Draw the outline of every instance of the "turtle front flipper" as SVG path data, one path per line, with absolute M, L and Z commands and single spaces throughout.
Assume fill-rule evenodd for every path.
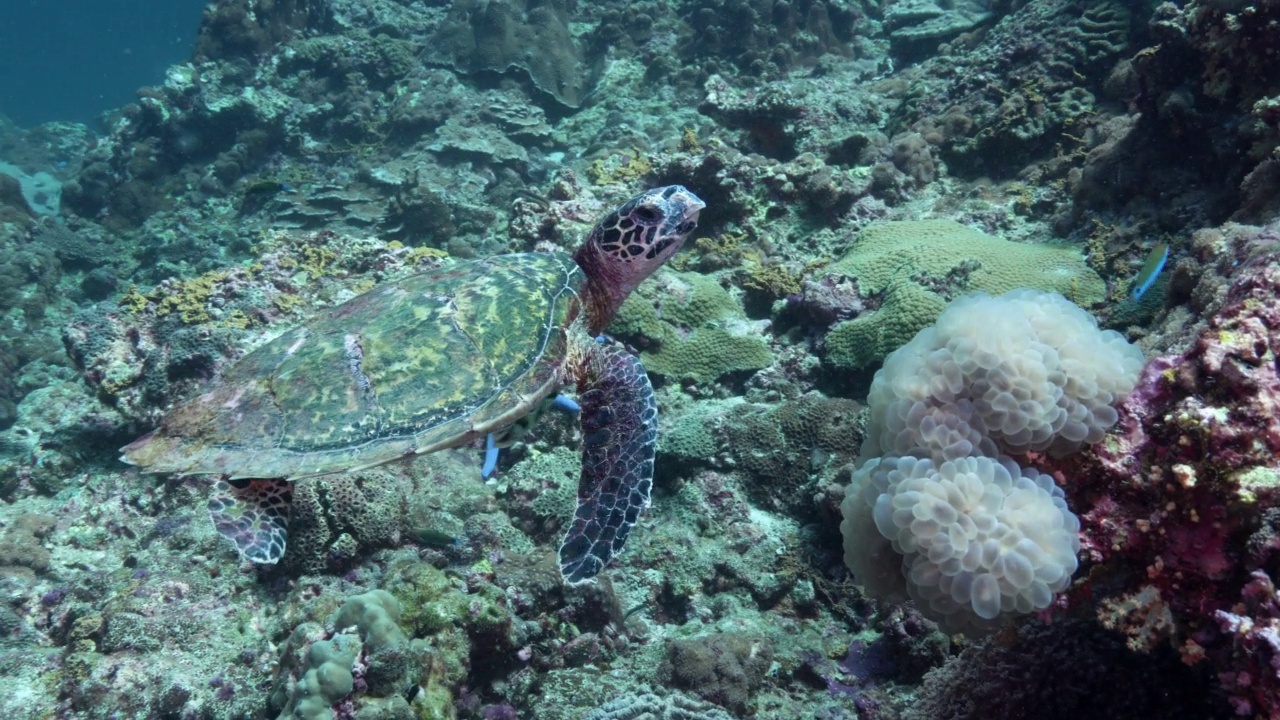
M 208 506 L 210 516 L 218 532 L 234 544 L 242 557 L 255 563 L 274 564 L 280 560 L 285 550 L 292 491 L 291 483 L 283 479 L 238 479 L 216 483 L 209 497 Z
M 578 384 L 584 445 L 576 514 L 559 551 L 559 566 L 566 583 L 577 584 L 591 580 L 622 548 L 631 529 L 650 502 L 657 432 L 657 409 L 652 387 L 640 361 L 615 344 L 599 345 L 593 342 L 579 369 Z

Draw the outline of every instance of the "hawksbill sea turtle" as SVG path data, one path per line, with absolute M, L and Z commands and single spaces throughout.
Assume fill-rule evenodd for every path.
M 559 568 L 568 584 L 588 582 L 621 550 L 630 531 L 650 501 L 658 416 L 652 388 L 640 361 L 617 344 L 596 340 L 628 295 L 682 246 L 706 204 L 677 184 L 642 192 L 604 216 L 573 255 L 559 252 L 511 254 L 452 264 L 382 285 L 330 309 L 248 353 L 194 397 L 172 408 L 155 430 L 122 449 L 123 460 L 148 472 L 219 475 L 207 505 L 215 526 L 250 562 L 276 563 L 285 553 L 292 481 L 311 476 L 360 470 L 406 457 L 467 445 L 510 427 L 572 383 L 577 387 L 584 446 L 576 512 L 559 549 Z

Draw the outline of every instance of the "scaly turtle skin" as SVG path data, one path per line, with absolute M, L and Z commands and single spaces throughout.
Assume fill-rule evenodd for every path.
M 639 361 L 616 345 L 594 340 L 629 293 L 677 251 L 694 228 L 704 203 L 680 185 L 641 193 L 605 216 L 575 253 L 523 253 L 459 263 L 380 286 L 327 311 L 249 353 L 198 395 L 170 411 L 159 428 L 124 448 L 122 459 L 149 472 L 220 475 L 208 505 L 215 525 L 250 561 L 273 564 L 284 554 L 292 479 L 362 469 L 414 455 L 469 444 L 516 423 L 568 383 L 578 387 L 584 443 L 577 512 L 560 549 L 560 568 L 568 583 L 590 581 L 621 549 L 630 530 L 649 503 L 657 422 L 652 388 Z

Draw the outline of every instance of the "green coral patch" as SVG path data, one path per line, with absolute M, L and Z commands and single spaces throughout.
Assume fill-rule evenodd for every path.
M 760 369 L 772 363 L 772 355 L 767 345 L 759 336 L 737 335 L 723 328 L 713 327 L 695 330 L 683 338 L 668 334 L 659 350 L 641 353 L 647 369 L 662 376 L 699 383 L 710 382 L 728 373 Z
M 658 442 L 658 453 L 672 456 L 681 463 L 707 463 L 718 449 L 718 442 L 709 417 L 699 413 L 692 413 L 673 420 L 660 432 Z
M 854 277 L 863 297 L 881 297 L 881 307 L 836 325 L 825 338 L 827 361 L 841 369 L 859 369 L 873 366 L 924 328 L 932 324 L 951 299 L 969 292 L 983 291 L 994 295 L 1024 287 L 1061 294 L 1085 308 L 1105 299 L 1105 282 L 1088 266 L 1078 249 L 1066 246 L 1014 242 L 991 236 L 949 220 L 883 222 L 868 227 L 857 237 L 848 253 L 828 268 L 826 275 Z
M 770 365 L 773 359 L 769 346 L 761 334 L 753 330 L 746 319 L 737 300 L 712 277 L 695 273 L 662 272 L 654 283 L 644 286 L 623 304 L 609 331 L 643 347 L 641 356 L 648 371 L 667 378 L 704 384 L 712 382 L 729 373 L 761 369 Z
M 881 307 L 876 311 L 865 313 L 851 320 L 837 324 L 825 337 L 826 356 L 836 367 L 851 368 L 868 367 L 878 362 L 895 349 L 906 343 L 921 329 L 930 326 L 946 306 L 948 300 L 916 283 L 906 280 L 891 283 L 884 296 Z

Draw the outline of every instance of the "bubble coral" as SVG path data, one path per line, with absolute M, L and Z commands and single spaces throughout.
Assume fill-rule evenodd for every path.
M 922 613 L 950 630 L 981 634 L 1011 616 L 1046 608 L 1069 583 L 1077 565 L 1079 522 L 1051 477 L 1019 465 L 1010 456 L 1038 450 L 1064 456 L 1100 439 L 1118 417 L 1113 405 L 1136 384 L 1144 358 L 1115 331 L 1101 331 L 1092 317 L 1059 295 L 1024 289 L 993 297 L 981 293 L 958 299 L 929 327 L 887 357 L 869 392 L 870 416 L 859 465 L 842 504 L 845 560 L 869 594 L 890 600 L 915 599 Z
M 905 457 L 871 461 L 862 471 L 871 471 L 861 487 L 863 533 L 873 528 L 892 545 L 894 564 L 902 567 L 901 574 L 877 573 L 874 566 L 884 555 L 857 552 L 847 556 L 856 576 L 894 580 L 879 588 L 881 595 L 894 595 L 905 574 L 907 592 L 928 616 L 945 618 L 952 627 L 984 628 L 991 621 L 1048 607 L 1056 593 L 1066 588 L 1077 566 L 1079 520 L 1067 509 L 1062 492 L 1049 476 L 1021 467 L 1008 458 L 966 457 L 935 465 L 931 460 Z M 873 526 L 865 525 L 865 513 L 869 508 Z

